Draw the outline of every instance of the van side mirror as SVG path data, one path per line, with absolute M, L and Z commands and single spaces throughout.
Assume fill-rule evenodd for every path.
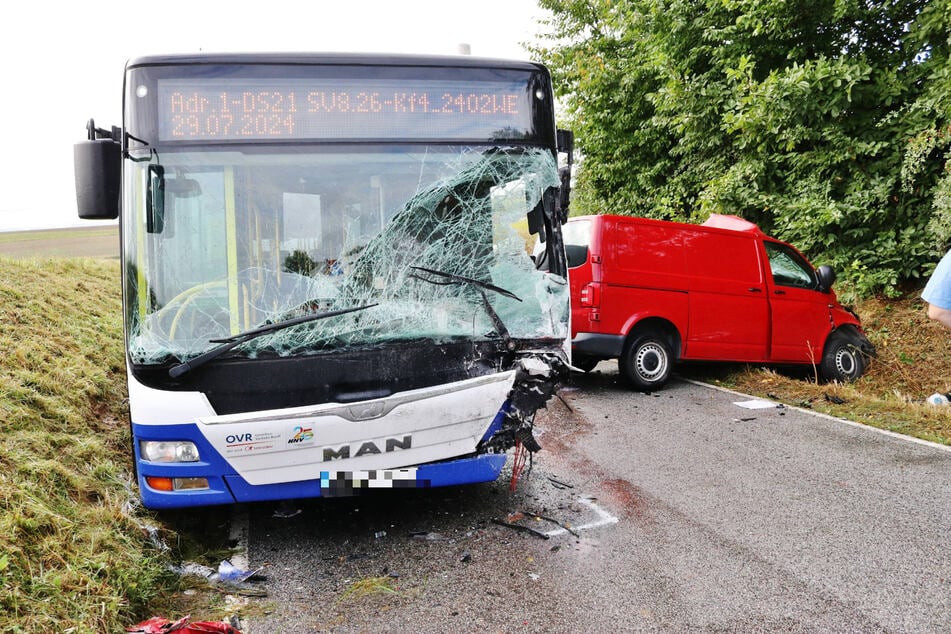
M 83 141 L 74 145 L 74 160 L 75 182 L 78 216 L 82 219 L 116 219 L 119 215 L 121 168 L 121 147 L 119 142 L 110 138 L 102 138 Z
M 834 269 L 828 265 L 823 265 L 818 268 L 817 272 L 819 283 L 819 291 L 826 293 L 831 292 L 832 286 L 836 279 L 836 275 Z

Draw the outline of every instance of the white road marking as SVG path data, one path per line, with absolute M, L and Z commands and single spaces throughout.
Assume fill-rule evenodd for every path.
M 946 451 L 951 452 L 951 446 L 941 444 L 875 427 L 868 425 L 795 406 L 785 405 L 786 409 L 793 410 L 816 417 L 879 433 L 894 438 Z M 719 386 L 687 378 L 680 378 L 682 381 L 703 387 L 735 395 L 748 397 L 749 395 Z
M 229 558 L 233 566 L 241 570 L 250 570 L 249 564 L 248 553 L 249 518 L 246 507 L 240 504 L 235 504 L 232 509 L 232 517 L 230 525 L 230 538 L 235 545 L 233 555 Z
M 589 498 L 579 498 L 578 502 L 590 508 L 597 516 L 597 520 L 580 525 L 570 527 L 572 531 L 577 532 L 588 530 L 611 524 L 617 523 L 619 518 L 609 513 Z M 570 532 L 566 529 L 560 527 L 543 533 L 550 537 L 564 534 Z

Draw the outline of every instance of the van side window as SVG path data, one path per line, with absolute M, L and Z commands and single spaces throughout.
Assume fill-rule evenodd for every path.
M 591 222 L 586 220 L 578 220 L 569 222 L 563 225 L 562 230 L 567 259 L 568 268 L 574 268 L 580 266 L 586 262 L 588 257 L 588 247 L 590 239 Z
M 774 281 L 777 285 L 811 289 L 818 289 L 818 281 L 815 271 L 803 257 L 785 245 L 768 241 L 763 241 L 770 263 L 770 267 Z

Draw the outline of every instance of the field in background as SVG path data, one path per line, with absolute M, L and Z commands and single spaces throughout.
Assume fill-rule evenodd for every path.
M 100 226 L 27 231 L 0 232 L 0 255 L 18 259 L 30 258 L 63 257 L 119 258 L 119 247 L 118 226 Z

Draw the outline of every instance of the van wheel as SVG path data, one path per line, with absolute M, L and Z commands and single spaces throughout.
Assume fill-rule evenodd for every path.
M 671 371 L 673 361 L 669 345 L 663 338 L 654 333 L 650 333 L 631 340 L 626 344 L 619 361 L 619 368 L 627 380 L 636 388 L 642 390 L 652 390 L 661 388 L 668 381 Z
M 861 350 L 850 336 L 843 332 L 837 331 L 831 334 L 826 344 L 820 367 L 820 372 L 824 380 L 828 381 L 849 382 L 856 381 L 865 371 L 865 359 Z

